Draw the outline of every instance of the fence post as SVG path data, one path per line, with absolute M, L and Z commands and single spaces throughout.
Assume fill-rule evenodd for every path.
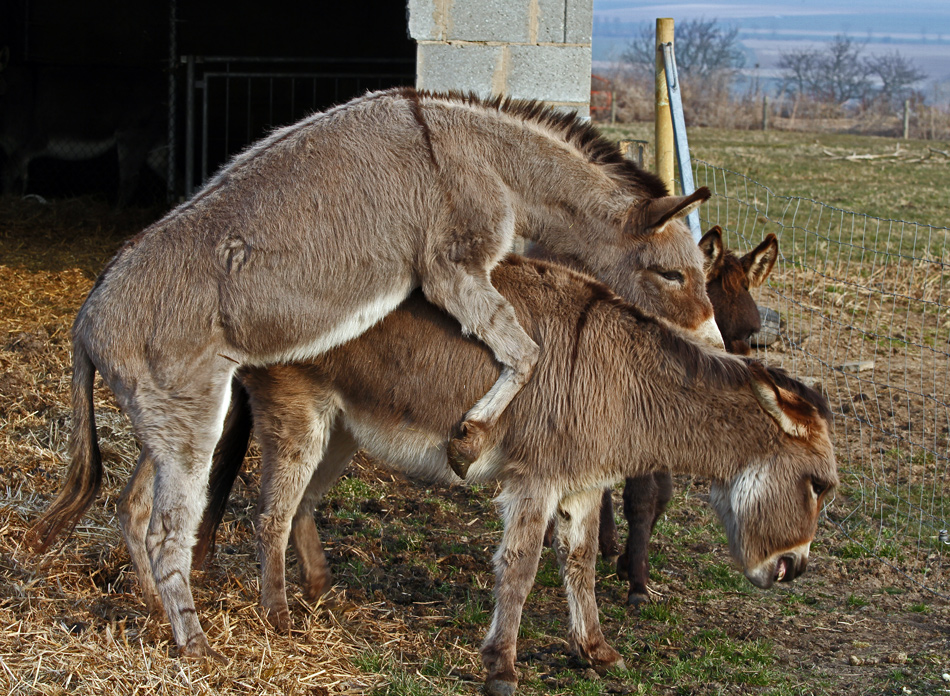
M 769 127 L 769 98 L 766 94 L 763 98 L 762 123 L 762 130 L 767 131 Z
M 655 143 L 654 150 L 656 173 L 671 193 L 674 193 L 674 141 L 672 121 L 662 46 L 667 43 L 672 44 L 674 39 L 674 20 L 670 18 L 657 18 L 656 23 L 656 32 L 655 55 L 656 62 L 655 77 Z
M 904 102 L 903 121 L 903 139 L 908 139 L 909 137 L 910 105 L 910 100 L 906 99 Z
M 616 96 L 615 91 L 612 90 L 610 93 L 610 124 L 614 125 L 616 121 Z

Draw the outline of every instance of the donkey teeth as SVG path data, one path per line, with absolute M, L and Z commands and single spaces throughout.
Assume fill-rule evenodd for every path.
M 775 582 L 781 582 L 785 576 L 787 571 L 787 564 L 786 559 L 780 558 L 777 564 L 775 578 Z

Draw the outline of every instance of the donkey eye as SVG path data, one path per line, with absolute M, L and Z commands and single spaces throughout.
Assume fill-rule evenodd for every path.
M 682 284 L 684 281 L 684 276 L 681 272 L 673 270 L 674 271 L 658 271 L 659 275 L 665 279 L 672 282 L 676 282 Z
M 823 494 L 831 487 L 826 483 L 816 478 L 811 478 L 811 484 L 812 490 L 815 496 L 819 498 Z

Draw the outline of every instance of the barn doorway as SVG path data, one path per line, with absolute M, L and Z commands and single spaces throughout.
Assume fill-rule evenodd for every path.
M 415 82 L 415 43 L 409 38 L 406 6 L 402 3 L 318 3 L 302 0 L 201 0 L 130 3 L 125 0 L 88 0 L 82 3 L 63 3 L 58 0 L 10 0 L 0 11 L 0 81 L 18 88 L 0 90 L 0 166 L 10 172 L 11 154 L 26 141 L 31 151 L 24 171 L 29 175 L 11 191 L 51 197 L 100 194 L 115 202 L 123 185 L 122 154 L 130 149 L 127 141 L 116 143 L 115 130 L 132 128 L 132 145 L 150 140 L 139 167 L 134 202 L 175 201 L 188 194 L 234 154 L 273 129 L 371 90 Z M 12 118 L 9 104 L 20 98 L 20 113 L 30 117 Z M 54 139 L 56 147 L 36 148 L 36 143 Z M 137 106 L 135 114 L 121 113 L 133 100 Z M 49 114 L 49 118 L 35 119 L 37 109 Z

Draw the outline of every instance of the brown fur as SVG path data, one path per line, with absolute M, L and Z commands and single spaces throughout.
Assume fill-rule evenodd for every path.
M 518 233 L 541 240 L 547 247 L 578 258 L 622 296 L 632 296 L 628 261 L 643 246 L 671 249 L 688 233 L 680 218 L 709 196 L 707 189 L 687 197 L 669 197 L 657 178 L 624 161 L 616 147 L 573 116 L 558 115 L 535 103 L 425 94 L 401 88 L 370 94 L 277 131 L 234 158 L 193 198 L 128 242 L 108 265 L 78 313 L 74 326 L 74 427 L 67 485 L 26 537 L 28 545 L 41 551 L 81 516 L 95 496 L 101 474 L 91 403 L 92 374 L 97 369 L 130 419 L 142 449 L 139 464 L 119 504 L 123 532 L 149 605 L 164 604 L 176 644 L 189 656 L 214 655 L 196 617 L 190 585 L 191 548 L 204 504 L 207 474 L 224 419 L 233 372 L 239 367 L 309 359 L 360 334 L 399 304 L 416 286 L 488 347 L 503 370 L 455 416 L 454 462 L 460 472 L 492 436 L 494 423 L 533 372 L 540 349 L 519 324 L 511 305 L 491 284 L 490 273 Z M 700 286 L 673 319 L 690 331 L 710 323 L 713 312 Z M 701 258 L 697 252 L 688 266 L 701 277 Z
M 775 371 L 688 343 L 649 316 L 605 293 L 602 285 L 562 268 L 512 257 L 496 269 L 492 280 L 513 304 L 520 322 L 543 348 L 535 375 L 501 417 L 485 455 L 470 470 L 471 481 L 498 481 L 505 532 L 496 556 L 496 610 L 482 653 L 490 692 L 510 692 L 516 683 L 515 644 L 521 609 L 534 579 L 546 520 L 557 517 L 557 550 L 571 614 L 570 645 L 598 668 L 621 663 L 618 654 L 606 644 L 599 626 L 593 588 L 601 489 L 606 483 L 647 472 L 660 460 L 676 470 L 713 478 L 713 502 L 725 524 L 734 556 L 754 584 L 769 587 L 777 576 L 789 581 L 804 569 L 822 495 L 811 495 L 816 481 L 826 490 L 837 483 L 827 407 L 821 396 Z M 444 460 L 444 442 L 452 432 L 454 406 L 472 398 L 495 379 L 498 370 L 483 345 L 461 338 L 457 323 L 416 295 L 364 336 L 307 363 L 244 372 L 264 457 L 261 509 L 262 602 L 279 627 L 288 627 L 283 554 L 292 515 L 294 528 L 310 519 L 312 506 L 339 475 L 357 445 L 412 475 L 443 480 L 454 479 Z M 809 423 L 805 435 L 780 428 L 786 404 Z M 354 439 L 343 446 L 333 443 L 344 427 Z M 325 455 L 320 453 L 320 432 L 330 437 Z M 218 462 L 227 469 L 241 462 Z

